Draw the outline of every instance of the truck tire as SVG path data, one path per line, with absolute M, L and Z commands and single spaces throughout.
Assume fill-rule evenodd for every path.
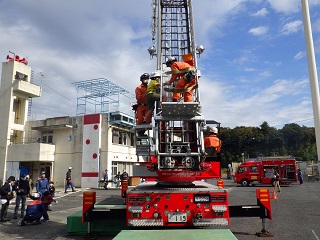
M 248 179 L 242 179 L 241 184 L 243 187 L 246 187 L 250 185 L 250 181 L 249 183 Z

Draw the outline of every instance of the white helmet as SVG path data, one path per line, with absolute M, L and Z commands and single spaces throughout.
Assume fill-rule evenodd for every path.
M 211 127 L 210 130 L 211 133 L 217 134 L 218 133 L 218 129 L 215 127 Z
M 40 198 L 40 194 L 39 193 L 35 193 L 33 194 L 34 198 Z
M 159 72 L 152 72 L 150 75 L 150 79 L 154 79 L 159 78 L 161 77 Z
M 73 167 L 69 167 L 69 170 L 73 169 L 71 168 Z

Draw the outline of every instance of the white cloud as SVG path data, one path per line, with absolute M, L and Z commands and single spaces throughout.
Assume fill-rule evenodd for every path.
M 255 36 L 259 36 L 267 34 L 268 30 L 268 27 L 260 26 L 261 27 L 252 28 L 247 32 Z
M 313 32 L 320 32 L 320 19 L 318 19 L 312 24 L 312 28 Z
M 277 12 L 281 12 L 286 14 L 295 13 L 299 11 L 300 11 L 300 0 L 268 0 L 269 3 L 272 8 Z
M 0 57 L 4 60 L 10 49 L 23 57 L 28 57 L 29 64 L 35 72 L 34 81 L 40 85 L 40 71 L 45 75 L 42 96 L 33 100 L 32 114 L 38 119 L 67 115 L 75 115 L 77 95 L 76 88 L 70 83 L 95 78 L 106 78 L 133 93 L 135 88 L 139 83 L 139 77 L 142 73 L 155 71 L 156 58 L 150 61 L 147 50 L 151 43 L 151 6 L 144 1 L 121 0 L 113 1 L 95 0 L 95 4 L 84 1 L 38 1 L 34 0 L 22 1 L 10 0 L 12 1 L 0 1 Z M 193 2 L 193 9 L 197 44 L 203 44 L 206 49 L 198 60 L 198 65 L 202 70 L 201 86 L 201 101 L 205 118 L 221 121 L 224 126 L 232 127 L 242 125 L 256 126 L 265 121 L 272 123 L 286 123 L 292 120 L 291 113 L 296 107 L 295 118 L 300 119 L 310 117 L 309 97 L 304 104 L 298 102 L 302 90 L 309 89 L 308 85 L 297 85 L 298 80 L 271 82 L 279 77 L 277 71 L 281 70 L 281 78 L 298 78 L 308 71 L 302 61 L 296 61 L 297 68 L 285 72 L 290 57 L 304 47 L 300 45 L 296 35 L 289 35 L 295 27 L 287 25 L 282 34 L 288 33 L 288 40 L 297 45 L 288 55 L 282 48 L 281 37 L 276 41 L 264 38 L 257 42 L 255 38 L 248 38 L 248 29 L 252 26 L 263 26 L 250 29 L 249 34 L 257 36 L 271 35 L 273 30 L 278 28 L 277 23 L 281 22 L 282 13 L 290 13 L 290 19 L 301 19 L 299 11 L 300 0 L 285 0 L 269 1 L 270 6 L 266 5 L 266 0 L 202 0 Z M 315 39 L 315 46 L 320 52 L 320 40 Z M 253 13 L 255 25 L 252 25 L 252 17 L 247 13 Z M 318 29 L 316 20 L 314 30 Z M 312 0 L 310 4 L 320 0 Z M 272 73 L 266 70 L 272 68 Z M 290 101 L 286 102 L 287 97 Z
M 294 57 L 294 60 L 298 60 L 306 56 L 306 53 L 302 51 L 298 52 Z
M 251 16 L 258 17 L 263 17 L 267 15 L 269 13 L 267 9 L 265 8 L 263 8 L 259 10 L 251 15 Z
M 246 72 L 254 72 L 256 70 L 253 68 L 248 68 L 248 67 L 243 70 Z
M 262 71 L 264 72 L 260 72 L 258 75 L 260 76 L 258 77 L 265 78 L 272 76 L 272 73 L 269 71 Z
M 293 21 L 285 24 L 280 31 L 282 35 L 288 35 L 293 33 L 297 33 L 298 31 L 302 30 L 302 28 L 303 24 L 301 20 L 295 20 L 297 21 Z

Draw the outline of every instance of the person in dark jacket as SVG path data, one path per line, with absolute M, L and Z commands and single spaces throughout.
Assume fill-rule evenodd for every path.
M 57 202 L 54 200 L 55 192 L 55 188 L 54 183 L 55 182 L 51 181 L 49 187 L 49 192 L 52 197 L 54 202 Z M 51 208 L 51 203 L 48 207 L 47 211 L 52 211 Z
M 49 206 L 54 200 L 50 194 L 47 190 L 41 198 L 42 203 L 43 202 L 45 208 L 45 212 L 43 214 L 43 220 L 41 221 L 46 222 L 50 219 L 49 218 L 48 213 L 47 213 Z
M 18 210 L 21 202 L 21 213 L 20 218 L 23 218 L 25 214 L 26 199 L 29 195 L 30 189 L 29 182 L 25 174 L 21 174 L 20 178 L 16 183 L 15 187 L 16 195 L 16 205 L 14 211 L 14 219 L 17 219 Z
M 65 193 L 67 193 L 67 188 L 68 190 L 69 186 L 72 188 L 72 192 L 75 192 L 73 184 L 71 178 L 71 173 L 72 167 L 69 167 L 69 168 L 66 174 L 66 182 L 65 189 Z
M 107 188 L 108 184 L 108 171 L 107 168 L 104 172 L 103 177 L 104 183 L 104 187 L 103 185 L 104 189 L 108 190 L 108 186 Z
M 10 200 L 12 200 L 14 196 L 13 194 L 15 178 L 14 176 L 10 176 L 4 184 L 0 189 L 2 205 L 0 219 L 1 222 L 5 222 L 10 221 L 7 217 L 7 211 L 9 206 Z

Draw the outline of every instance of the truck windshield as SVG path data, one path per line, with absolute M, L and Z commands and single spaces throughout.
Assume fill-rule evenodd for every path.
M 242 173 L 247 171 L 247 167 L 239 167 L 237 171 L 238 173 Z

